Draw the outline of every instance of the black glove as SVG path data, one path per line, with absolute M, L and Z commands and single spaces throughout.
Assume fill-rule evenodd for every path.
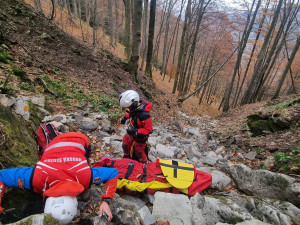
M 121 124 L 125 124 L 126 120 L 127 120 L 126 117 L 123 117 L 121 120 Z
M 139 131 L 135 128 L 131 128 L 126 130 L 129 135 L 137 135 L 137 131 Z

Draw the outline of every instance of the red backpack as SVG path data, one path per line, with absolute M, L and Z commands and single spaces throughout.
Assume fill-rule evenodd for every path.
M 60 134 L 57 129 L 53 124 L 49 123 L 50 124 L 41 124 L 38 129 L 35 133 L 36 141 L 37 139 L 38 149 L 38 153 L 40 158 L 41 158 L 43 154 L 45 149 L 50 142 L 57 136 Z

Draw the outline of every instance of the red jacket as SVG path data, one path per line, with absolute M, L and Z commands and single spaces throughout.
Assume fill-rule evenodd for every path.
M 149 102 L 144 100 L 140 100 L 140 107 L 134 112 L 130 112 L 130 111 L 125 115 L 126 119 L 132 119 L 131 122 L 132 127 L 137 128 L 138 128 L 138 134 L 142 135 L 146 135 L 148 136 L 153 130 L 152 120 L 150 114 L 151 109 L 152 111 L 152 103 Z
M 89 145 L 89 140 L 84 134 L 72 132 L 69 132 L 58 136 L 54 139 L 50 143 L 45 150 L 41 160 L 37 163 L 32 180 L 32 185 L 34 192 L 38 193 L 42 193 L 56 184 L 62 181 L 74 181 L 81 184 L 85 190 L 89 188 L 91 184 L 92 179 L 92 174 L 91 169 L 88 164 L 85 155 L 87 149 Z

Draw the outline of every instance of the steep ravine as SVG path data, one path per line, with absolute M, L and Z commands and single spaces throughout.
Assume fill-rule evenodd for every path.
M 274 173 L 267 170 L 253 170 L 245 165 L 236 163 L 235 158 L 221 142 L 214 135 L 214 129 L 219 126 L 220 121 L 206 116 L 199 116 L 191 117 L 184 113 L 179 113 L 176 118 L 170 118 L 171 122 L 164 124 L 156 124 L 149 140 L 151 146 L 150 158 L 153 162 L 157 158 L 172 159 L 192 163 L 200 170 L 211 174 L 213 178 L 212 185 L 202 193 L 189 198 L 182 194 L 169 194 L 157 191 L 155 195 L 144 194 L 132 195 L 117 194 L 112 204 L 113 219 L 112 224 L 153 224 L 159 221 L 163 222 L 167 221 L 171 224 L 199 224 L 203 225 L 224 224 L 300 224 L 299 216 L 300 210 L 300 183 L 293 177 L 279 173 Z M 91 109 L 76 113 L 72 112 L 60 114 L 49 115 L 44 118 L 44 122 L 53 122 L 62 133 L 73 129 L 87 134 L 93 144 L 93 152 L 90 159 L 91 165 L 99 160 L 104 156 L 112 158 L 121 158 L 123 153 L 121 147 L 122 137 L 125 133 L 125 128 L 112 125 L 104 113 L 95 112 Z M 86 194 L 80 201 L 78 215 L 74 222 L 80 224 L 105 224 L 102 220 L 97 217 L 97 204 L 102 191 L 102 187 L 93 187 L 90 193 Z M 18 220 L 20 215 L 17 210 L 21 210 L 18 201 L 14 201 L 15 206 L 7 206 L 8 200 L 3 199 L 4 213 L 0 217 L 0 221 L 4 221 L 5 215 L 10 215 L 10 222 Z M 28 221 L 41 221 L 34 224 L 49 224 L 49 219 L 40 214 L 39 216 L 25 219 L 22 223 L 32 224 Z M 27 201 L 20 196 L 26 208 L 36 206 L 34 214 L 42 210 L 40 201 Z M 22 215 L 27 216 L 23 210 Z M 244 157 L 242 153 L 238 157 Z M 32 153 L 36 151 L 32 148 Z

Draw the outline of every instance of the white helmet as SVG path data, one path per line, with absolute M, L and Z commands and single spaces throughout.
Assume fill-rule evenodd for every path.
M 140 100 L 139 96 L 137 92 L 133 90 L 128 90 L 124 92 L 120 95 L 119 100 L 120 106 L 124 108 L 130 107 L 133 102 L 136 101 L 138 102 Z
M 56 219 L 63 225 L 70 223 L 76 215 L 77 213 L 77 207 L 78 203 L 76 197 L 66 196 L 62 196 L 60 197 L 48 197 L 46 201 L 45 206 L 44 213 L 50 214 Z

